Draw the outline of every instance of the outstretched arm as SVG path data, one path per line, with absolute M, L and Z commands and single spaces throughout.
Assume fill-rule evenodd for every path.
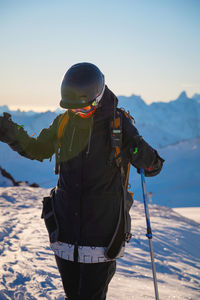
M 140 173 L 140 168 L 144 169 L 145 175 L 146 176 L 151 177 L 149 176 L 154 176 L 160 173 L 161 170 L 163 165 L 164 159 L 161 158 L 156 150 L 151 147 L 139 134 L 138 130 L 132 124 L 130 120 L 124 116 L 123 119 L 123 131 L 124 141 L 128 148 L 129 154 L 129 158 L 132 165 L 136 168 L 137 168 L 138 173 Z
M 57 124 L 59 116 L 57 116 L 50 126 L 49 128 L 42 129 L 42 130 L 37 138 L 33 138 L 29 136 L 25 130 L 17 124 L 12 121 L 10 114 L 4 112 L 4 116 L 0 118 L 0 141 L 8 144 L 13 150 L 17 152 L 21 155 L 29 159 L 42 161 L 46 158 L 50 158 L 55 152 L 55 144 L 57 136 Z

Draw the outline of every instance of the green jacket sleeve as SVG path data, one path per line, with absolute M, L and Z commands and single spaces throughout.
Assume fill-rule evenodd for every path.
M 57 135 L 58 121 L 60 115 L 58 115 L 51 124 L 49 128 L 43 128 L 37 138 L 30 137 L 24 129 L 12 121 L 11 118 L 4 122 L 4 141 L 2 138 L 2 141 L 7 143 L 12 149 L 20 154 L 20 155 L 32 160 L 44 161 L 42 160 L 52 157 L 56 150 Z

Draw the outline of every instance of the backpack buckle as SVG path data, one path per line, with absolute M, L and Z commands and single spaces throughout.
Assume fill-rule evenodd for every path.
M 113 129 L 112 132 L 112 146 L 113 148 L 117 147 L 121 147 L 122 133 L 121 129 Z

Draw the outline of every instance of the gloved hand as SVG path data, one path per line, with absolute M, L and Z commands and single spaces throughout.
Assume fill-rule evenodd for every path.
M 152 164 L 146 169 L 144 171 L 146 177 L 151 177 L 159 174 L 162 168 L 163 164 L 165 160 L 159 156 L 157 151 L 155 149 L 155 152 L 156 156 Z M 137 169 L 137 171 L 140 175 L 140 169 Z
M 8 143 L 8 144 L 14 140 L 16 136 L 17 130 L 17 124 L 16 124 L 12 121 L 11 116 L 9 113 L 5 112 L 3 113 L 3 117 L 0 116 L 0 141 L 5 142 L 3 143 Z

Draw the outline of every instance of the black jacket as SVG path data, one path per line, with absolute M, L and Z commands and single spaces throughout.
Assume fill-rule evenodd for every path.
M 107 246 L 111 239 L 115 230 L 119 215 L 120 201 L 122 196 L 121 175 L 120 171 L 114 161 L 111 161 L 111 122 L 113 119 L 113 111 L 115 95 L 106 87 L 101 103 L 95 113 L 93 118 L 85 119 L 75 116 L 69 111 L 69 121 L 65 129 L 62 140 L 62 145 L 60 153 L 60 169 L 55 198 L 55 210 L 58 220 L 60 229 L 59 240 L 63 242 L 85 246 Z M 162 167 L 163 159 L 159 157 L 158 153 L 152 148 L 141 138 L 135 138 L 139 136 L 138 130 L 131 123 L 129 119 L 122 114 L 122 128 L 123 134 L 121 154 L 124 167 L 126 169 L 129 162 L 138 169 L 143 168 L 146 176 L 153 176 L 159 173 Z M 29 137 L 22 127 L 18 129 L 16 124 L 11 126 L 13 131 L 12 138 L 7 142 L 13 150 L 30 159 L 36 159 L 41 161 L 46 158 L 50 158 L 54 154 L 56 150 L 58 140 L 57 135 L 59 115 L 57 116 L 49 128 L 42 130 L 39 136 L 35 139 Z

